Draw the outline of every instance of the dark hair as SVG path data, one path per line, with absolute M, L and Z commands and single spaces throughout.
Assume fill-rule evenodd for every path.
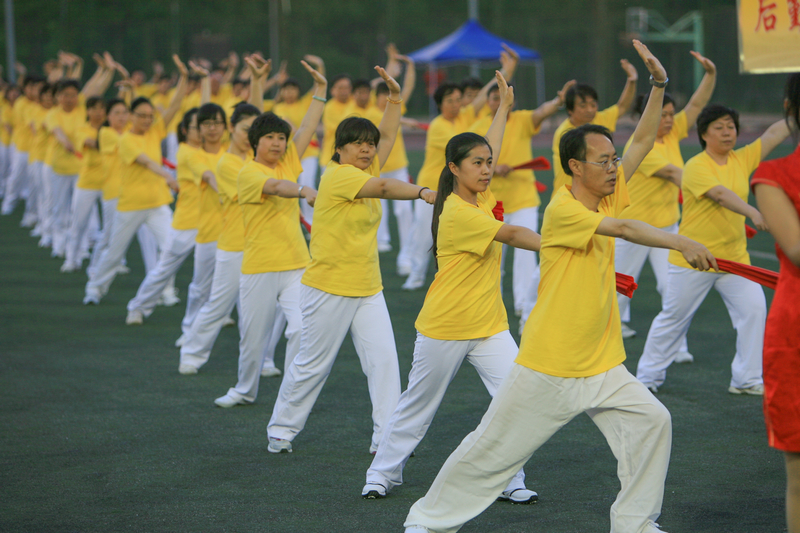
M 382 81 L 376 86 L 375 91 L 376 96 L 382 95 L 385 94 L 390 94 L 390 91 L 387 84 L 386 83 Z
M 446 82 L 439 86 L 436 90 L 434 94 L 434 100 L 437 106 L 437 109 L 441 110 L 441 105 L 444 98 L 449 95 L 456 91 L 462 92 L 460 86 L 454 83 Z
M 74 79 L 64 79 L 57 82 L 56 87 L 56 94 L 60 93 L 70 87 L 75 89 L 76 91 L 80 92 L 80 85 L 78 81 Z
M 787 80 L 785 91 L 785 99 L 787 102 L 785 109 L 785 116 L 787 124 L 795 137 L 800 133 L 800 73 L 793 73 Z
M 188 81 L 199 83 L 202 79 L 202 78 L 199 74 L 195 74 L 193 73 L 188 76 Z
M 564 172 L 568 175 L 572 176 L 573 174 L 569 166 L 569 159 L 575 159 L 582 162 L 586 159 L 586 141 L 585 139 L 588 134 L 598 134 L 603 135 L 609 139 L 613 145 L 613 139 L 610 130 L 606 127 L 594 124 L 585 124 L 567 132 L 561 137 L 559 145 L 560 155 L 560 163 Z
M 738 136 L 739 128 L 739 115 L 737 111 L 732 108 L 719 104 L 711 104 L 702 109 L 698 117 L 696 122 L 699 141 L 703 150 L 707 147 L 703 136 L 707 131 L 710 124 L 719 119 L 728 116 L 732 117 Z
M 179 123 L 177 127 L 177 138 L 179 143 L 186 143 L 187 133 L 193 117 L 198 113 L 198 107 L 193 107 L 186 112 Z
M 227 119 L 226 114 L 223 108 L 217 104 L 213 103 L 207 103 L 199 106 L 197 121 L 199 127 L 204 121 L 216 120 L 218 115 L 222 117 L 223 125 L 227 127 Z
M 281 86 L 281 89 L 288 87 L 296 87 L 299 91 L 300 89 L 300 85 L 297 79 L 295 78 L 290 77 L 285 80 Z
M 445 148 L 446 163 L 440 175 L 438 189 L 434 207 L 431 229 L 433 240 L 432 249 L 435 259 L 437 255 L 439 220 L 446 200 L 454 190 L 455 176 L 449 168 L 450 162 L 458 166 L 468 157 L 472 149 L 478 146 L 487 146 L 491 154 L 492 150 L 486 138 L 475 133 L 467 132 L 456 135 L 449 140 Z
M 489 88 L 489 89 L 487 93 L 487 97 L 494 93 L 495 92 L 499 92 L 499 87 L 496 83 Z M 513 87 L 513 84 L 509 83 L 507 87 Z
M 127 110 L 127 105 L 125 101 L 123 99 L 117 98 L 113 98 L 107 101 L 106 102 L 106 113 L 109 114 L 114 106 L 120 104 L 124 105 Z
M 354 91 L 361 88 L 366 88 L 371 90 L 371 86 L 369 81 L 365 79 L 358 79 L 353 81 L 352 88 Z
M 232 82 L 233 87 L 234 86 L 239 85 L 246 85 L 250 82 L 249 81 L 241 78 L 236 77 Z
M 87 110 L 96 106 L 101 103 L 105 109 L 105 102 L 103 97 L 95 96 L 91 96 L 86 101 L 85 106 Z
M 248 133 L 248 139 L 255 155 L 257 152 L 257 147 L 260 139 L 266 135 L 277 132 L 282 133 L 289 139 L 291 132 L 291 125 L 273 113 L 268 112 L 259 115 L 254 121 Z
M 255 106 L 245 102 L 239 102 L 235 107 L 230 119 L 231 126 L 236 126 L 238 123 L 246 118 L 253 116 L 259 116 L 262 112 Z
M 152 103 L 148 98 L 141 96 L 133 100 L 130 105 L 130 111 L 133 112 L 141 105 L 146 104 L 154 107 Z
M 23 90 L 27 85 L 32 84 L 42 83 L 46 82 L 46 77 L 33 73 L 25 76 L 22 83 Z
M 45 82 L 42 86 L 40 90 L 40 96 L 45 93 L 50 92 L 51 96 L 55 95 L 54 94 L 54 85 L 48 82 Z M 10 86 L 9 89 L 11 88 Z
M 370 120 L 363 118 L 351 116 L 343 120 L 336 129 L 334 145 L 334 152 L 332 155 L 332 160 L 338 163 L 340 160 L 339 155 L 336 150 L 343 147 L 348 144 L 353 143 L 373 142 L 377 146 L 380 141 L 380 131 Z
M 481 90 L 485 84 L 480 80 L 473 77 L 469 77 L 461 81 L 460 88 L 462 93 L 467 89 L 474 89 Z
M 646 92 L 638 95 L 636 99 L 632 109 L 631 114 L 636 115 L 640 115 L 643 113 L 649 99 L 650 93 Z M 675 102 L 671 95 L 665 92 L 663 99 L 662 108 L 667 105 L 671 103 L 675 107 Z
M 347 74 L 339 74 L 335 76 L 334 76 L 330 82 L 329 87 L 333 87 L 337 82 L 343 79 L 347 79 L 352 85 L 352 80 L 350 76 Z
M 590 97 L 596 101 L 598 100 L 598 95 L 594 88 L 585 84 L 580 84 L 572 87 L 568 90 L 565 96 L 565 103 L 567 111 L 573 111 L 576 97 L 580 97 L 581 99 L 586 100 Z

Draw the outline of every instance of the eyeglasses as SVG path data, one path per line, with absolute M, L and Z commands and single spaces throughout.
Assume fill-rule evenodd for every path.
M 200 123 L 201 128 L 202 126 L 211 127 L 215 127 L 224 126 L 225 123 L 222 121 L 207 120 Z
M 594 165 L 601 166 L 605 172 L 610 172 L 612 165 L 616 170 L 621 162 L 621 158 L 617 157 L 612 159 L 600 162 L 582 161 L 578 161 L 580 162 Z

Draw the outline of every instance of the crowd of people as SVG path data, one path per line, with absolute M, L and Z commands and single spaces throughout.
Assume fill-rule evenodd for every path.
M 714 62 L 692 51 L 706 74 L 681 112 L 667 91 L 668 73 L 644 44 L 633 41 L 653 88 L 636 99 L 637 67 L 622 59 L 625 86 L 616 104 L 600 112 L 594 88 L 568 80 L 554 98 L 531 110 L 515 110 L 512 80 L 519 56 L 505 47 L 494 79 L 439 84 L 433 96 L 440 113 L 427 126 L 404 116 L 415 85 L 415 63 L 390 45 L 386 67 L 375 67 L 375 79 L 354 80 L 342 73 L 328 80 L 323 59 L 305 55 L 301 79 L 290 77 L 285 63 L 272 76 L 272 63 L 259 55 L 230 56 L 217 66 L 201 58 L 186 64 L 174 55 L 175 75 L 169 76 L 159 64 L 149 82 L 140 70 L 131 74 L 109 54 L 95 55 L 96 72 L 82 84 L 83 60 L 67 51 L 45 64 L 42 74 L 20 72 L 22 83 L 1 88 L 0 185 L 3 216 L 25 204 L 21 224 L 62 262 L 62 273 L 87 272 L 84 305 L 99 305 L 118 274 L 128 272 L 124 256 L 136 235 L 147 272 L 127 309 L 126 324 L 142 325 L 160 305 L 178 305 L 175 274 L 191 252 L 194 266 L 180 330 L 178 372 L 196 375 L 208 360 L 218 335 L 237 307 L 239 339 L 238 381 L 213 403 L 224 409 L 256 401 L 261 376 L 283 376 L 267 430 L 269 453 L 291 452 L 293 440 L 303 429 L 349 330 L 369 386 L 373 427 L 363 498 L 380 499 L 403 482 L 403 468 L 429 427 L 449 385 L 465 359 L 474 366 L 493 400 L 481 423 L 448 458 L 426 496 L 413 505 L 405 524 L 407 532 L 454 532 L 497 499 L 532 504 L 539 496 L 525 485 L 524 465 L 540 445 L 579 413 L 587 413 L 606 438 L 619 463 L 621 489 L 611 510 L 611 532 L 656 533 L 671 448 L 671 418 L 656 396 L 670 364 L 694 361 L 685 338 L 695 313 L 712 286 L 722 295 L 737 334 L 728 392 L 763 396 L 770 445 L 786 452 L 788 531 L 800 532 L 800 435 L 796 378 L 800 370 L 796 296 L 800 293 L 799 151 L 782 160 L 764 161 L 773 149 L 799 128 L 800 75 L 790 76 L 783 105 L 786 115 L 750 144 L 737 149 L 738 111 L 711 101 L 717 76 Z M 428 289 L 415 325 L 417 334 L 407 389 L 403 393 L 391 318 L 383 292 L 379 254 L 398 246 L 396 269 L 405 290 Z M 655 274 L 663 308 L 651 325 L 635 377 L 626 370 L 623 339 L 637 334 L 629 327 L 631 299 L 616 292 L 616 272 L 637 278 L 648 260 Z M 745 219 L 776 237 L 782 270 L 769 318 L 763 288 L 744 277 L 720 271 L 717 258 L 749 265 Z M 554 190 L 541 224 L 530 140 L 562 106 L 568 112 L 553 139 Z M 505 254 L 513 247 L 513 309 L 519 319 L 520 347 L 512 337 L 500 287 Z M 424 163 L 415 181 L 410 177 L 402 126 L 427 129 Z M 620 158 L 611 136 L 620 117 L 630 110 L 639 118 Z M 696 125 L 702 152 L 684 163 L 679 144 Z M 280 336 L 287 338 L 283 370 L 274 363 Z M 389 227 L 390 202 L 400 241 L 393 244 Z M 748 204 L 752 172 L 758 208 Z M 437 272 L 428 286 L 431 257 Z M 117 77 L 115 97 L 105 98 Z

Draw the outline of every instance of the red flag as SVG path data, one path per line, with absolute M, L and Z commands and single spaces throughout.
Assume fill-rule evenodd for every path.
M 538 181 L 535 181 L 535 185 L 537 189 L 538 192 L 541 193 L 545 192 L 547 190 L 547 186 L 544 184 Z
M 746 237 L 749 239 L 753 238 L 758 232 L 755 228 L 750 227 L 749 225 L 745 224 Z
M 772 289 L 777 289 L 778 273 L 762 268 L 722 259 L 717 259 L 717 261 L 720 271 L 734 274 L 750 280 Z
M 638 284 L 635 282 L 633 277 L 628 275 L 622 274 L 617 272 L 615 273 L 616 279 L 616 291 L 621 294 L 628 297 L 628 298 L 632 298 L 634 291 L 638 288 Z
M 503 202 L 501 201 L 497 201 L 497 202 L 493 209 L 492 208 L 492 212 L 496 220 L 501 221 L 505 220 L 504 219 L 504 211 Z
M 552 168 L 549 160 L 543 156 L 539 156 L 525 163 L 513 167 L 514 170 L 522 170 L 526 169 L 537 170 L 551 170 Z
M 311 233 L 311 229 L 312 227 L 301 214 L 300 216 L 300 221 L 308 233 Z
M 176 166 L 166 158 L 162 158 L 162 165 L 172 170 L 176 170 Z

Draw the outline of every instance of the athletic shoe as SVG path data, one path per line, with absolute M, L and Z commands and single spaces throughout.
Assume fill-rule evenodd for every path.
M 32 237 L 41 237 L 42 235 L 42 231 L 41 227 L 38 225 L 31 230 L 30 235 Z
M 116 269 L 116 274 L 119 275 L 123 275 L 131 273 L 130 272 L 130 268 L 125 265 L 120 264 Z
M 397 275 L 402 277 L 409 276 L 411 273 L 412 269 L 411 265 L 398 265 L 397 268 Z
M 218 398 L 213 402 L 218 406 L 224 408 L 231 408 L 238 405 L 245 403 L 244 399 L 238 399 L 234 398 L 227 394 L 223 396 Z
M 91 294 L 87 293 L 84 298 L 83 300 L 83 304 L 85 305 L 89 305 L 91 304 L 95 305 L 99 305 L 100 301 L 100 295 L 95 293 Z
M 43 248 L 47 248 L 52 246 L 52 239 L 48 236 L 43 236 L 40 240 L 38 244 L 39 247 Z
M 185 375 L 190 375 L 197 374 L 198 372 L 198 368 L 188 364 L 180 364 L 178 369 L 180 374 Z
M 274 367 L 263 367 L 261 371 L 261 376 L 264 377 L 276 377 L 281 375 L 281 370 L 273 366 Z
M 401 287 L 402 290 L 411 291 L 417 290 L 422 288 L 425 283 L 424 279 L 420 279 L 410 275 L 406 281 Z
M 29 215 L 24 215 L 20 223 L 20 227 L 24 227 L 29 228 L 33 227 L 36 224 L 37 220 L 35 215 L 27 214 Z
M 65 273 L 72 273 L 78 271 L 81 267 L 72 263 L 64 262 L 60 268 L 60 272 Z
M 621 326 L 622 335 L 623 339 L 631 338 L 636 336 L 636 331 L 627 326 L 627 324 L 623 322 Z
M 236 321 L 229 316 L 222 322 L 222 327 L 228 327 L 236 325 Z
M 515 504 L 532 504 L 538 502 L 538 495 L 537 493 L 526 488 L 518 488 L 510 491 L 503 491 L 498 498 L 498 501 L 509 501 Z
M 367 483 L 362 490 L 362 497 L 366 499 L 380 499 L 385 498 L 387 494 L 387 490 L 385 486 L 380 484 L 374 483 Z
M 694 358 L 692 354 L 687 351 L 680 351 L 677 355 L 674 362 L 679 364 L 684 363 L 690 363 L 694 362 Z
M 654 384 L 645 384 L 646 388 L 652 392 L 654 394 L 658 393 L 658 387 Z
M 175 342 L 175 347 L 179 347 L 178 348 L 182 347 L 185 342 L 186 342 L 187 338 L 186 334 L 182 334 Z
M 421 526 L 410 526 L 405 529 L 405 533 L 429 533 L 429 530 L 426 529 Z
M 143 314 L 139 309 L 135 309 L 128 312 L 126 319 L 126 325 L 139 325 L 143 324 Z
M 268 452 L 273 453 L 292 453 L 292 446 L 291 441 L 288 440 L 269 437 Z
M 764 384 L 758 384 L 751 387 L 745 388 L 738 388 L 731 386 L 729 387 L 728 392 L 732 394 L 741 395 L 748 395 L 763 396 L 764 392 Z
M 379 252 L 380 253 L 389 252 L 393 249 L 390 243 L 378 243 L 377 247 Z
M 177 288 L 173 288 L 172 290 L 165 289 L 162 293 L 160 300 L 160 305 L 168 307 L 171 307 L 177 304 L 181 301 L 177 296 Z
M 661 527 L 656 523 L 652 521 L 648 521 L 643 532 L 644 533 L 668 533 L 659 528 Z

